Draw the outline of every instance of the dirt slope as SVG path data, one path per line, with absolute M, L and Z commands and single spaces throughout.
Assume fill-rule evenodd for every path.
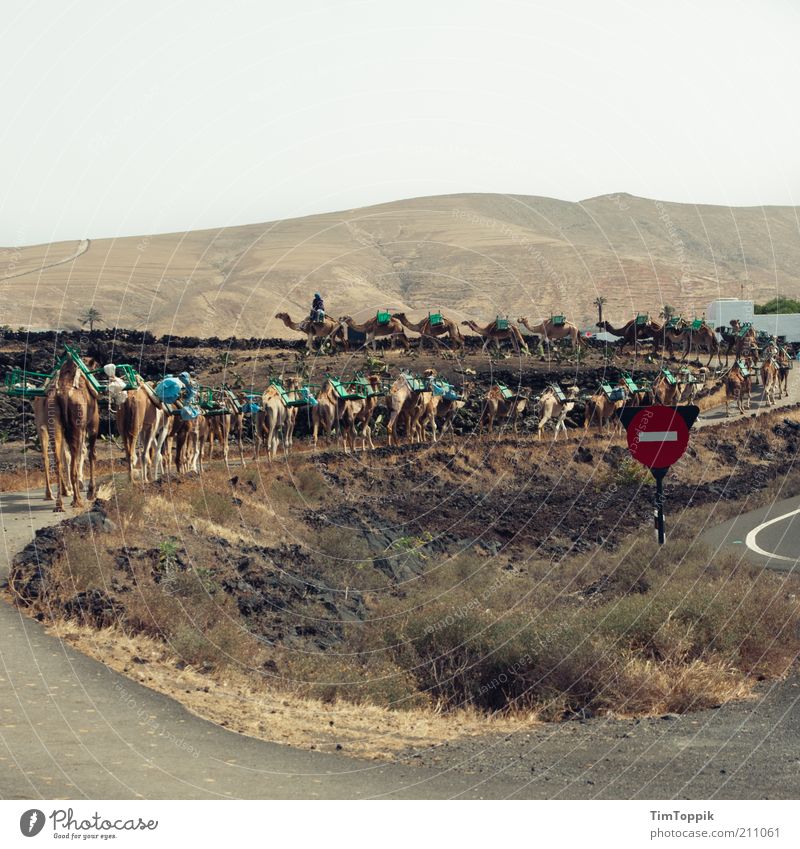
M 298 219 L 215 230 L 92 241 L 89 249 L 69 262 L 78 242 L 0 250 L 0 299 L 5 324 L 74 328 L 79 309 L 94 302 L 108 324 L 198 335 L 285 335 L 285 329 L 272 318 L 278 309 L 303 314 L 315 289 L 324 291 L 331 312 L 365 318 L 381 305 L 418 314 L 439 306 L 458 316 L 490 320 L 497 312 L 540 316 L 563 311 L 582 324 L 595 320 L 593 301 L 600 294 L 608 299 L 606 315 L 617 322 L 635 310 L 656 311 L 665 302 L 699 314 L 714 297 L 748 295 L 762 301 L 777 292 L 800 295 L 800 237 L 795 207 L 735 208 L 666 203 L 620 194 L 573 203 L 548 198 L 483 194 L 464 194 L 413 199 Z

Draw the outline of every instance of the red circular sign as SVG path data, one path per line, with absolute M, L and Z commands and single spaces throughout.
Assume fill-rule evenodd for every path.
M 665 468 L 675 463 L 685 451 L 689 441 L 689 430 L 684 420 L 676 408 L 665 406 L 650 406 L 642 409 L 633 417 L 627 428 L 628 449 L 635 460 L 651 468 Z

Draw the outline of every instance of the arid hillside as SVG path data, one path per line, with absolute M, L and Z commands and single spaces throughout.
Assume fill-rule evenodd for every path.
M 306 313 L 314 290 L 322 291 L 332 315 L 350 314 L 362 321 L 380 307 L 407 311 L 412 318 L 441 307 L 457 317 L 490 320 L 498 313 L 536 317 L 563 312 L 584 326 L 597 320 L 593 302 L 600 294 L 607 299 L 606 316 L 615 323 L 638 311 L 656 312 L 664 302 L 699 316 L 714 297 L 743 295 L 764 301 L 778 292 L 800 296 L 800 229 L 796 207 L 737 208 L 675 204 L 616 194 L 575 203 L 538 197 L 485 194 L 465 194 L 411 199 L 360 209 L 226 229 L 9 248 L 0 251 L 0 312 L 2 323 L 36 328 L 75 327 L 80 310 L 94 304 L 107 324 L 194 335 L 294 335 L 272 317 L 279 310 L 298 318 Z

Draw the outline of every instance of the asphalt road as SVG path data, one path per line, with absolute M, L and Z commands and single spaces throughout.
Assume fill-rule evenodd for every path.
M 0 798 L 88 798 L 92 799 L 253 798 L 506 798 L 520 789 L 518 784 L 499 776 L 487 782 L 484 777 L 451 770 L 393 764 L 389 766 L 267 743 L 230 732 L 189 713 L 178 703 L 129 680 L 45 633 L 39 623 L 26 617 L 10 604 L 0 601 Z M 7 579 L 9 559 L 31 539 L 36 529 L 64 518 L 41 500 L 41 492 L 0 494 L 0 518 L 4 535 L 0 551 L 0 578 Z
M 81 799 L 338 798 L 611 798 L 797 798 L 800 785 L 800 677 L 764 685 L 755 699 L 669 719 L 619 720 L 608 718 L 534 726 L 514 734 L 461 739 L 384 764 L 294 749 L 238 735 L 190 714 L 178 703 L 129 680 L 51 636 L 10 604 L 0 602 L 0 797 L 7 799 L 54 798 Z M 7 574 L 9 558 L 29 541 L 35 530 L 59 519 L 35 492 L 0 494 L 0 577 Z M 755 537 L 760 545 L 784 545 L 763 530 Z M 800 501 L 793 498 L 762 517 L 767 521 Z M 751 516 L 741 518 L 749 530 L 759 524 Z
M 735 551 L 757 564 L 780 571 L 800 571 L 800 496 L 778 501 L 767 507 L 747 513 L 705 532 L 702 536 L 703 541 L 717 550 L 728 550 Z

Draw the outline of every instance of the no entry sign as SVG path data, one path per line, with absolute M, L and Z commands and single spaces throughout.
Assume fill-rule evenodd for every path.
M 690 429 L 700 412 L 698 406 L 688 405 L 674 407 L 653 405 L 646 407 L 627 407 L 620 410 L 620 419 L 626 428 L 629 451 L 636 460 L 651 469 L 656 481 L 655 506 L 655 520 L 658 542 L 662 545 L 665 539 L 663 505 L 663 479 L 669 467 L 682 456 L 688 445 Z
M 669 467 L 681 457 L 687 448 L 689 439 L 689 428 L 683 416 L 679 413 L 677 408 L 662 406 L 651 406 L 639 409 L 627 425 L 627 438 L 629 450 L 634 459 L 652 469 Z

